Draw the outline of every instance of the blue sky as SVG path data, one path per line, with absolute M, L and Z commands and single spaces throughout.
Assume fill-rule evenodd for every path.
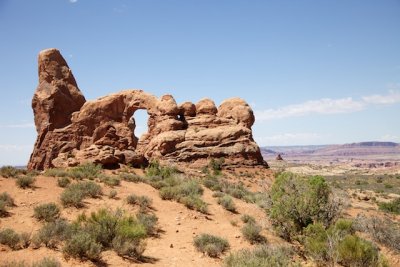
M 37 84 L 37 55 L 40 50 L 52 47 L 60 49 L 73 72 L 80 88 L 88 100 L 124 89 L 140 88 L 159 96 L 170 92 L 179 103 L 187 100 L 195 102 L 204 97 L 210 97 L 218 104 L 224 99 L 236 96 L 242 97 L 252 105 L 256 115 L 254 135 L 260 145 L 298 145 L 343 143 L 376 140 L 400 142 L 400 0 L 345 0 L 332 1 L 316 0 L 280 1 L 214 0 L 96 0 L 37 0 L 33 1 L 13 0 L 0 0 L 0 84 L 2 96 L 0 100 L 0 164 L 26 164 L 36 137 L 30 103 Z M 138 114 L 139 133 L 146 129 L 146 115 Z

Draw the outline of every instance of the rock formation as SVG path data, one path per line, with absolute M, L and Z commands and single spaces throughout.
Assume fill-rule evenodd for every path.
M 79 89 L 69 67 L 57 49 L 47 49 L 39 53 L 39 84 L 33 97 L 32 104 L 38 136 L 27 168 L 40 170 L 52 167 L 61 167 L 74 166 L 86 162 L 94 162 L 108 168 L 117 167 L 121 164 L 130 164 L 134 166 L 146 165 L 150 160 L 157 160 L 166 164 L 175 162 L 188 163 L 192 166 L 202 166 L 211 158 L 224 157 L 226 165 L 247 166 L 266 166 L 258 146 L 253 139 L 251 128 L 255 120 L 252 109 L 244 100 L 237 98 L 228 99 L 217 108 L 212 100 L 204 99 L 196 104 L 189 102 L 178 105 L 171 95 L 164 95 L 160 99 L 141 90 L 128 90 L 106 96 L 93 101 L 86 101 Z M 134 114 L 137 109 L 145 109 L 149 115 L 148 124 L 148 132 L 139 139 L 134 135 L 135 125 Z
M 277 161 L 283 161 L 283 159 L 281 155 L 282 154 L 278 154 L 276 158 Z

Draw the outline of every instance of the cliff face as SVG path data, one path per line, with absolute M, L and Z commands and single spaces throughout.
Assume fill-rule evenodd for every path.
M 204 165 L 210 158 L 224 157 L 226 165 L 249 166 L 265 165 L 258 146 L 253 139 L 251 128 L 255 120 L 252 109 L 244 100 L 237 98 L 228 99 L 217 108 L 212 100 L 204 99 L 196 104 L 189 102 L 178 105 L 170 94 L 158 98 L 141 90 L 128 90 L 106 96 L 93 101 L 86 101 L 79 89 L 70 69 L 58 50 L 48 49 L 39 53 L 39 84 L 33 97 L 32 104 L 38 136 L 27 168 L 41 170 L 45 168 L 74 166 L 86 162 L 93 162 L 108 167 L 116 167 L 120 164 L 143 165 L 154 159 L 164 163 L 179 162 L 186 162 L 196 166 Z M 139 139 L 134 135 L 135 124 L 134 114 L 137 109 L 145 109 L 149 115 L 148 132 Z

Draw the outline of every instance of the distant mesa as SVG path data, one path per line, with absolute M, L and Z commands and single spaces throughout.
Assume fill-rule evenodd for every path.
M 53 48 L 40 51 L 38 59 L 39 83 L 32 100 L 35 123 L 38 136 L 28 164 L 29 169 L 43 170 L 47 168 L 75 166 L 85 162 L 100 164 L 107 168 L 115 168 L 122 164 L 137 166 L 142 166 L 153 160 L 158 160 L 163 163 L 187 163 L 194 167 L 203 165 L 211 158 L 225 158 L 226 165 L 239 166 L 267 166 L 253 137 L 251 128 L 255 120 L 251 107 L 241 98 L 233 98 L 226 100 L 217 108 L 211 99 L 204 99 L 196 104 L 189 102 L 178 105 L 172 95 L 165 95 L 160 98 L 140 90 L 127 90 L 105 96 L 92 101 L 87 101 L 80 90 L 70 68 L 58 50 Z M 136 126 L 134 114 L 139 109 L 145 109 L 149 115 L 148 130 L 139 140 L 134 133 Z

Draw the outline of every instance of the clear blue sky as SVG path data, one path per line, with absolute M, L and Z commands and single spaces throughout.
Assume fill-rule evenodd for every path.
M 37 84 L 37 55 L 40 50 L 52 47 L 60 49 L 72 70 L 82 91 L 88 100 L 127 88 L 140 88 L 159 96 L 170 92 L 179 103 L 188 100 L 195 102 L 204 97 L 211 97 L 218 104 L 224 99 L 236 96 L 242 97 L 253 106 L 257 119 L 253 134 L 260 145 L 297 145 L 342 143 L 373 140 L 386 140 L 400 142 L 400 0 L 390 0 L 287 1 L 227 0 L 131 0 L 34 0 L 0 0 L 0 85 L 1 89 L 0 110 L 0 164 L 26 164 L 36 137 L 30 102 Z M 142 113 L 138 119 L 144 131 L 145 119 Z

